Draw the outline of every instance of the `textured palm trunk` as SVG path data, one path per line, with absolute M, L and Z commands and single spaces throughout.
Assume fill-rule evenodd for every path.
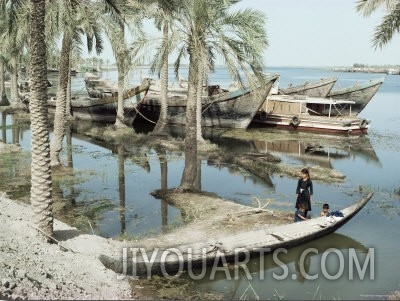
M 5 70 L 3 61 L 0 58 L 0 106 L 6 106 L 10 105 L 10 104 L 6 95 L 5 84 L 4 72 Z
M 32 155 L 31 168 L 31 195 L 30 199 L 35 215 L 35 221 L 39 229 L 43 231 L 47 236 L 47 241 L 51 241 L 48 236 L 53 236 L 52 181 L 51 177 L 50 154 L 49 135 L 48 128 L 47 91 L 47 77 L 46 54 L 45 29 L 45 0 L 30 0 L 30 69 L 31 73 L 30 100 L 31 141 L 31 151 Z
M 124 102 L 123 95 L 125 87 L 125 55 L 124 46 L 118 46 L 118 49 L 116 53 L 116 57 L 118 70 L 118 99 L 116 116 L 115 127 L 125 127 L 124 120 Z M 117 34 L 119 38 L 120 43 L 125 44 L 124 35 L 124 25 L 120 25 L 120 30 Z
M 163 59 L 163 63 L 160 74 L 161 82 L 161 100 L 160 115 L 156 125 L 153 131 L 154 134 L 161 134 L 165 132 L 165 128 L 167 123 L 168 109 L 168 79 L 169 81 L 168 74 L 168 50 L 167 48 Z M 164 25 L 163 30 L 163 35 L 165 46 L 168 42 L 168 25 Z
M 185 165 L 182 176 L 181 180 L 180 189 L 187 191 L 194 191 L 195 189 L 194 184 L 196 176 L 197 170 L 197 118 L 196 113 L 197 109 L 196 92 L 198 78 L 197 63 L 199 62 L 196 62 L 193 54 L 191 52 L 189 60 L 189 74 L 188 79 L 189 81 L 187 105 L 186 104 L 185 147 Z
M 11 97 L 11 102 L 13 106 L 17 106 L 20 105 L 20 100 L 18 86 L 18 74 L 17 63 L 15 59 L 13 57 L 12 68 L 12 72 L 10 72 L 11 80 L 11 84 L 10 89 L 11 89 L 10 93 Z
M 54 130 L 53 137 L 51 143 L 51 166 L 57 166 L 61 165 L 59 155 L 62 149 L 62 143 L 65 135 L 66 123 L 66 103 L 68 82 L 69 70 L 69 56 L 71 51 L 72 41 L 70 37 L 66 34 L 64 34 L 63 38 L 60 58 L 60 62 L 58 84 L 57 92 L 56 109 L 54 119 Z
M 201 143 L 205 141 L 204 140 L 202 136 L 201 118 L 202 114 L 202 101 L 203 85 L 203 81 L 204 67 L 200 62 L 198 73 L 199 71 L 198 78 L 196 97 L 196 102 L 197 108 L 196 113 L 197 117 L 196 128 L 196 137 L 197 141 Z
M 67 87 L 66 102 L 66 118 L 67 120 L 71 120 L 73 119 L 71 107 L 71 94 L 72 96 L 71 89 L 72 82 L 71 73 L 71 61 L 72 49 L 71 49 L 69 62 L 68 81 Z

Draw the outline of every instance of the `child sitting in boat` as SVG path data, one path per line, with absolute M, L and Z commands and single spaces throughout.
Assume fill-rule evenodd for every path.
M 298 208 L 295 213 L 294 219 L 294 223 L 295 222 L 303 221 L 307 219 L 306 216 L 306 214 L 305 205 L 301 203 L 298 206 Z
M 322 210 L 320 214 L 321 217 L 324 217 L 322 216 L 327 217 L 329 214 L 329 204 L 325 204 L 327 203 L 323 204 L 323 206 Z

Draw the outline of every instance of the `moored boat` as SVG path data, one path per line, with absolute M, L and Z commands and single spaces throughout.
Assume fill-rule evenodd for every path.
M 334 89 L 331 90 L 327 97 L 331 99 L 351 100 L 355 102 L 355 104 L 351 106 L 352 114 L 356 115 L 360 113 L 371 100 L 378 90 L 384 81 L 384 77 L 380 78 L 374 79 L 364 82 L 355 84 L 349 87 Z M 338 106 L 338 110 L 343 114 L 348 114 L 350 109 Z
M 100 255 L 99 259 L 105 267 L 121 274 L 125 273 L 127 275 L 149 277 L 156 274 L 167 274 L 171 276 L 180 274 L 182 271 L 198 267 L 212 266 L 216 266 L 221 263 L 235 263 L 242 262 L 243 258 L 259 257 L 272 252 L 280 248 L 291 248 L 316 239 L 333 232 L 338 229 L 354 217 L 368 202 L 374 193 L 370 193 L 353 204 L 341 210 L 343 217 L 327 221 L 325 217 L 319 217 L 304 221 L 300 224 L 296 223 L 274 226 L 269 225 L 257 230 L 247 231 L 229 236 L 211 238 L 206 242 L 197 242 L 190 244 L 176 246 L 165 250 L 156 249 L 152 252 L 147 252 L 143 253 L 139 248 L 132 248 L 136 253 L 130 251 L 130 258 L 115 258 L 105 255 Z
M 338 79 L 337 77 L 331 77 L 327 78 L 323 78 L 319 80 L 310 82 L 307 81 L 302 84 L 293 86 L 291 85 L 286 88 L 279 88 L 279 94 L 288 95 L 296 94 L 297 95 L 306 95 L 314 97 L 325 97 L 327 96 Z
M 103 98 L 79 97 L 71 99 L 71 113 L 76 119 L 107 123 L 114 123 L 116 119 L 116 115 L 118 95 L 115 95 Z M 126 124 L 130 124 L 136 116 L 136 106 L 143 98 L 149 86 L 149 82 L 144 82 L 142 85 L 131 88 L 124 92 L 123 99 L 124 97 L 124 115 Z M 49 113 L 55 112 L 56 102 L 56 98 L 50 98 L 48 102 Z
M 85 76 L 85 86 L 89 97 L 96 98 L 106 98 L 116 96 L 118 93 L 118 87 L 117 85 L 106 80 L 101 77 L 96 75 L 92 73 L 86 73 Z
M 253 121 L 258 124 L 291 129 L 318 132 L 356 134 L 365 133 L 368 131 L 370 120 L 360 118 L 350 115 L 336 115 L 337 107 L 345 108 L 349 107 L 351 113 L 351 106 L 355 102 L 347 100 L 332 100 L 324 98 L 317 98 L 300 95 L 288 96 L 278 95 L 269 95 L 260 111 L 256 115 Z
M 265 83 L 254 91 L 249 88 L 239 89 L 232 91 L 221 89 L 218 85 L 207 87 L 208 95 L 202 98 L 202 118 L 201 122 L 202 126 L 210 127 L 231 128 L 247 128 L 269 93 L 274 83 L 278 79 L 279 75 L 272 75 L 267 78 Z M 186 110 L 187 94 L 177 93 L 168 95 L 168 115 L 167 122 L 171 124 L 185 125 L 186 121 L 185 114 Z M 140 104 L 139 109 L 140 113 L 145 119 L 154 121 L 158 120 L 161 104 L 161 98 L 160 93 L 154 92 L 149 92 Z

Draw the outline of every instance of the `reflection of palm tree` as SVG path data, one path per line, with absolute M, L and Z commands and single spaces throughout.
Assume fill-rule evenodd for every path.
M 12 144 L 18 144 L 19 142 L 19 137 L 20 127 L 16 125 L 15 119 L 15 115 L 12 114 L 11 116 L 12 124 Z
M 167 184 L 168 176 L 168 164 L 165 150 L 161 151 L 163 152 L 157 151 L 157 153 L 159 158 L 161 174 L 161 190 L 166 190 L 168 187 L 168 182 Z M 168 203 L 161 199 L 161 216 L 162 232 L 166 234 L 168 223 Z
M 7 115 L 4 113 L 2 113 L 2 139 L 4 143 L 7 143 L 7 138 L 6 121 Z
M 124 157 L 125 153 L 124 146 L 123 144 L 119 144 L 117 148 L 118 150 L 118 173 L 119 193 L 119 197 L 120 205 L 119 209 L 120 215 L 121 235 L 122 234 L 126 233 L 126 201 L 125 182 L 124 161 Z

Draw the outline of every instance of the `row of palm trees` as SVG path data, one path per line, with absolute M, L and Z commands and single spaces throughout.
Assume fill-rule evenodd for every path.
M 185 147 L 186 151 L 186 160 L 180 188 L 184 190 L 193 190 L 197 167 L 198 105 L 201 95 L 201 87 L 214 67 L 217 56 L 221 56 L 225 61 L 235 80 L 242 82 L 239 71 L 241 68 L 255 86 L 255 81 L 250 75 L 253 70 L 262 70 L 262 56 L 267 43 L 264 24 L 265 16 L 257 11 L 248 9 L 243 11 L 229 12 L 237 0 L 190 0 L 185 2 L 166 0 L 142 0 L 132 1 L 118 0 L 90 1 L 2 0 L 0 8 L 1 19 L 0 34 L 8 42 L 0 46 L 0 67 L 2 76 L 4 63 L 12 76 L 11 103 L 17 107 L 19 103 L 17 84 L 18 63 L 25 54 L 29 56 L 28 72 L 30 81 L 31 145 L 32 158 L 31 171 L 31 203 L 36 214 L 38 226 L 50 241 L 53 231 L 51 169 L 60 165 L 59 157 L 69 112 L 67 98 L 70 80 L 71 58 L 83 46 L 82 37 L 86 37 L 89 52 L 94 48 L 98 54 L 102 51 L 104 35 L 108 37 L 112 46 L 118 69 L 118 104 L 116 126 L 123 127 L 123 90 L 125 86 L 125 76 L 132 63 L 142 61 L 150 64 L 153 71 L 158 73 L 162 80 L 163 103 L 161 117 L 155 129 L 155 133 L 162 133 L 165 127 L 167 112 L 168 59 L 173 51 L 178 53 L 175 68 L 177 74 L 182 59 L 189 59 L 189 80 Z M 47 105 L 47 54 L 52 52 L 58 40 L 61 40 L 57 102 L 54 120 L 54 132 L 51 143 L 49 139 Z M 150 42 L 143 34 L 141 24 L 143 19 L 154 18 L 156 26 L 164 33 L 153 58 L 146 57 L 140 54 Z M 125 30 L 130 30 L 137 42 L 129 49 L 125 39 Z
M 71 58 L 79 55 L 85 37 L 88 50 L 95 49 L 98 54 L 102 51 L 104 35 L 110 40 L 118 68 L 118 103 L 116 127 L 124 127 L 123 104 L 123 92 L 125 85 L 125 77 L 129 69 L 135 64 L 148 63 L 153 71 L 161 78 L 162 103 L 160 117 L 154 130 L 155 134 L 163 133 L 167 124 L 168 108 L 167 90 L 168 84 L 168 59 L 175 53 L 174 67 L 176 76 L 183 60 L 189 60 L 188 97 L 186 114 L 185 165 L 180 186 L 181 190 L 194 190 L 194 185 L 197 167 L 197 144 L 201 139 L 200 115 L 202 86 L 208 79 L 208 75 L 214 70 L 216 59 L 222 59 L 234 80 L 243 84 L 245 80 L 252 86 L 263 80 L 263 53 L 268 44 L 265 28 L 265 16 L 260 11 L 252 9 L 234 10 L 234 5 L 241 0 L 82 0 L 57 1 L 35 0 L 0 0 L 0 34 L 2 41 L 0 48 L 0 101 L 3 105 L 7 103 L 2 85 L 5 64 L 12 75 L 11 102 L 14 106 L 19 104 L 17 81 L 18 62 L 26 55 L 29 61 L 31 129 L 32 133 L 31 142 L 32 159 L 31 170 L 31 202 L 35 211 L 39 228 L 49 237 L 53 234 L 51 167 L 61 165 L 59 157 L 65 132 L 66 122 L 69 117 L 68 100 L 70 81 Z M 57 99 L 57 105 L 54 122 L 54 133 L 51 143 L 49 139 L 47 105 L 47 57 L 57 45 L 61 38 L 61 45 Z M 159 39 L 148 39 L 142 29 L 142 21 L 146 18 L 152 18 L 163 36 Z M 399 1 L 389 0 L 360 0 L 360 11 L 373 2 L 380 3 L 392 3 L 391 7 L 398 17 Z M 125 38 L 128 29 L 134 38 L 132 45 L 128 45 Z M 387 34 L 381 43 L 385 43 L 391 36 Z M 148 51 L 151 44 L 154 51 Z M 391 32 L 398 30 L 398 25 Z

